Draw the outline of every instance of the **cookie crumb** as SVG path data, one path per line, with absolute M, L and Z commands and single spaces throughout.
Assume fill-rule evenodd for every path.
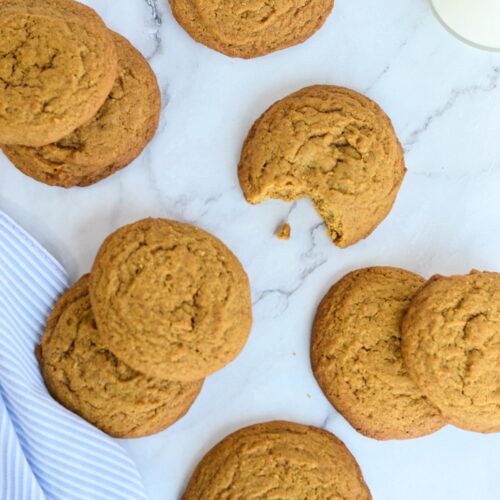
M 276 233 L 276 237 L 281 240 L 289 240 L 291 236 L 291 228 L 290 224 L 286 223 L 285 223 L 278 229 Z

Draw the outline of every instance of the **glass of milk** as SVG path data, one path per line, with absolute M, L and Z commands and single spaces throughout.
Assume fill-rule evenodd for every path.
M 455 35 L 461 39 L 480 48 L 492 50 L 500 50 L 500 0 L 430 0 L 438 17 L 445 26 Z

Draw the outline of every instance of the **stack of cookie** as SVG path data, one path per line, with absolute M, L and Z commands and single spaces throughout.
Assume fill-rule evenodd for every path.
M 90 274 L 83 277 L 59 299 L 49 319 L 38 353 L 43 375 L 48 388 L 55 399 L 105 432 L 116 437 L 139 437 L 161 431 L 185 414 L 200 392 L 205 377 L 222 368 L 235 358 L 242 349 L 249 335 L 252 319 L 249 282 L 246 274 L 236 257 L 221 241 L 196 227 L 162 219 L 146 219 L 120 229 L 107 238 L 99 251 Z
M 161 99 L 156 77 L 145 59 L 125 38 L 108 30 L 101 19 L 92 9 L 72 0 L 2 0 L 0 11 L 0 143 L 4 152 L 16 167 L 28 176 L 46 184 L 65 187 L 86 186 L 96 183 L 132 162 L 142 151 L 154 135 L 158 125 L 161 105 Z
M 467 430 L 487 433 L 500 431 L 500 274 L 474 272 L 469 275 L 448 277 L 436 276 L 427 282 L 418 275 L 397 268 L 369 268 L 350 273 L 333 286 L 319 306 L 313 328 L 311 357 L 314 374 L 325 395 L 341 414 L 362 434 L 377 439 L 405 439 L 427 435 L 450 423 Z

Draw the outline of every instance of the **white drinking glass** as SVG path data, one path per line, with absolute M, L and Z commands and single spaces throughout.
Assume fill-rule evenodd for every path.
M 500 0 L 430 0 L 434 10 L 437 16 L 447 29 L 460 39 L 473 45 L 479 48 L 490 50 L 500 50 Z

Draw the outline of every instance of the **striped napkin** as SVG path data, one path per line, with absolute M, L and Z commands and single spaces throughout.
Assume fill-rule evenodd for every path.
M 34 351 L 54 302 L 68 286 L 68 278 L 62 266 L 24 231 L 0 210 L 0 500 L 77 499 L 147 499 L 137 468 L 123 449 L 110 438 L 54 401 L 47 392 L 39 371 Z

